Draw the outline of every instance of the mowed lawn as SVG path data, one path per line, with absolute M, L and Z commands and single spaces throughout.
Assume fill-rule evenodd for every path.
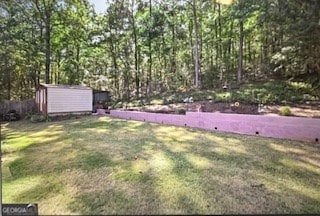
M 45 123 L 32 123 L 25 121 L 7 123 L 1 128 L 5 139 L 2 143 L 3 158 L 3 203 L 39 203 L 39 214 L 186 214 L 197 213 L 202 214 L 245 213 L 320 213 L 320 147 L 313 143 L 307 143 L 221 133 L 216 133 L 179 127 L 161 125 L 103 117 L 99 118 L 91 116 L 77 119 Z

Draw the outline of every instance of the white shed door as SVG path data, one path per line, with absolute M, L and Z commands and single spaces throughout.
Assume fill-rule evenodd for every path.
M 92 111 L 92 91 L 91 89 L 87 90 L 81 89 L 73 89 L 53 88 L 48 88 L 47 91 L 48 100 L 47 98 L 48 106 L 48 113 L 56 113 L 73 112 L 77 112 Z

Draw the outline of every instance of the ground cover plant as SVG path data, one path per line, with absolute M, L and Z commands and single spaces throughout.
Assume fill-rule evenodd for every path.
M 226 90 L 222 89 L 223 85 L 221 84 L 210 90 L 200 89 L 182 89 L 172 92 L 168 91 L 148 98 L 142 98 L 138 100 L 122 101 L 117 101 L 112 104 L 112 108 L 127 108 L 148 105 L 162 105 L 178 103 L 182 103 L 185 98 L 192 97 L 194 102 L 201 101 L 210 101 L 215 103 L 236 102 L 251 105 L 263 104 L 272 105 L 276 104 L 281 105 L 288 105 L 312 103 L 319 102 L 319 89 L 315 89 L 311 85 L 304 82 L 282 81 L 269 80 L 269 81 L 250 83 L 243 84 L 236 88 L 229 88 Z
M 188 111 L 199 111 L 197 107 L 201 104 L 200 112 L 218 112 L 227 113 L 250 114 L 270 114 L 305 117 L 320 118 L 320 113 L 319 90 L 304 82 L 300 81 L 289 81 L 271 80 L 249 83 L 244 83 L 238 86 L 234 87 L 229 86 L 225 91 L 221 83 L 216 85 L 214 89 L 209 90 L 203 89 L 181 89 L 177 91 L 170 91 L 155 95 L 148 98 L 143 98 L 126 101 L 116 101 L 112 103 L 108 103 L 112 109 L 123 109 L 131 111 L 135 110 L 138 111 L 168 113 L 182 114 L 181 109 Z M 185 103 L 184 99 L 192 98 L 193 103 Z M 233 106 L 238 103 L 239 107 Z
M 2 128 L 4 139 L 2 143 L 2 150 L 4 154 L 3 167 L 3 203 L 18 203 L 33 202 L 39 204 L 40 214 L 160 214 L 211 213 L 215 214 L 228 213 L 320 213 L 320 149 L 315 144 L 232 134 L 216 133 L 179 127 L 159 125 L 135 121 L 128 121 L 106 117 L 80 117 L 82 118 L 62 121 L 34 123 L 27 121 L 6 123 Z

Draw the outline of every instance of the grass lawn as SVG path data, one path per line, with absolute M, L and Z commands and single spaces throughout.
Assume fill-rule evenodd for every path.
M 1 149 L 4 153 L 3 166 L 3 203 L 38 203 L 40 214 L 175 214 L 198 213 L 202 214 L 245 213 L 320 213 L 320 148 L 314 144 L 231 134 L 215 133 L 197 130 L 103 117 L 99 118 L 90 116 L 66 121 L 43 123 L 31 123 L 27 121 L 14 122 L 3 125 L 4 139 Z

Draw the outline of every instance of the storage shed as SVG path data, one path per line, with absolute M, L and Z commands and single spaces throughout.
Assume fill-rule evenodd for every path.
M 75 85 L 60 85 L 44 84 L 40 84 L 36 92 L 36 104 L 38 112 L 50 115 L 71 114 L 71 113 L 75 114 L 92 113 L 92 106 L 93 96 L 92 89 L 88 87 Z
M 98 104 L 100 102 L 104 103 L 109 102 L 110 102 L 110 92 L 108 91 L 97 90 L 93 90 L 93 102 L 94 104 Z

